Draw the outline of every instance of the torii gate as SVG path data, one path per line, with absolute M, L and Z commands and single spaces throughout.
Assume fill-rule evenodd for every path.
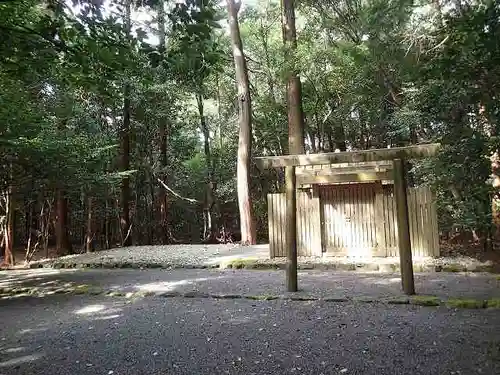
M 287 256 L 286 279 L 287 291 L 292 292 L 298 291 L 297 272 L 297 246 L 296 223 L 296 166 L 325 165 L 343 163 L 376 162 L 381 161 L 393 161 L 394 197 L 397 215 L 398 235 L 398 243 L 401 269 L 402 289 L 408 295 L 415 295 L 415 290 L 411 248 L 408 207 L 406 189 L 407 191 L 407 180 L 406 161 L 410 159 L 416 159 L 434 156 L 440 148 L 440 144 L 425 144 L 405 147 L 366 150 L 347 152 L 310 154 L 260 157 L 256 158 L 257 167 L 264 169 L 285 167 L 286 203 L 286 240 Z

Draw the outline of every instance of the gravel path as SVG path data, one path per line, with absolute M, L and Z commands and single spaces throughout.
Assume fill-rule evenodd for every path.
M 402 374 L 424 375 L 477 374 L 493 375 L 500 373 L 500 315 L 494 310 L 453 310 L 442 308 L 433 309 L 411 306 L 392 306 L 304 302 L 191 299 L 142 299 L 133 302 L 100 297 L 59 296 L 33 300 L 28 307 L 25 301 L 0 302 L 0 373 L 6 375 L 48 374 L 52 375 L 91 374 L 126 375 L 149 374 L 246 374 L 311 374 L 315 375 L 338 374 L 387 375 Z
M 36 269 L 30 270 L 0 272 L 0 288 L 41 287 L 54 287 L 87 284 L 103 288 L 131 292 L 139 291 L 160 294 L 167 292 L 251 295 L 284 295 L 285 273 L 280 271 L 193 269 L 183 270 L 131 270 L 73 269 L 69 270 Z M 299 284 L 300 292 L 295 296 L 312 296 L 320 298 L 392 298 L 402 296 L 400 275 L 375 272 L 369 273 L 341 271 L 311 271 L 299 271 Z M 450 298 L 468 298 L 481 299 L 500 298 L 500 280 L 491 274 L 471 273 L 421 273 L 415 275 L 417 294 L 432 295 L 445 299 Z

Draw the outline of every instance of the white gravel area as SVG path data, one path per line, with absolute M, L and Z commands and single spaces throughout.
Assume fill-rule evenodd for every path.
M 32 263 L 33 268 L 39 265 L 50 267 L 108 267 L 112 266 L 128 268 L 146 267 L 179 268 L 226 268 L 228 264 L 240 261 L 265 266 L 265 265 L 281 267 L 286 263 L 286 258 L 279 258 L 269 259 L 269 250 L 268 245 L 243 246 L 237 245 L 202 245 L 187 244 L 185 245 L 137 246 L 118 248 L 92 253 L 71 255 L 54 259 L 47 259 Z M 399 258 L 355 258 L 322 256 L 324 257 L 299 257 L 299 268 L 335 268 L 351 270 L 383 271 L 388 272 L 396 271 L 399 266 Z M 442 257 L 440 258 L 414 258 L 415 271 L 424 271 L 439 270 L 456 272 L 463 271 L 484 271 L 492 264 L 467 257 Z

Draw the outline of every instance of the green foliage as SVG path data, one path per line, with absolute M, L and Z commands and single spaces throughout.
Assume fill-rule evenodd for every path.
M 124 176 L 129 176 L 133 192 L 132 217 L 135 243 L 161 242 L 157 197 L 161 191 L 155 177 L 163 175 L 168 186 L 180 195 L 202 203 L 205 199 L 208 168 L 214 174 L 217 224 L 237 232 L 236 157 L 238 137 L 236 89 L 225 11 L 215 0 L 173 2 L 157 0 L 132 1 L 134 13 L 155 14 L 146 21 L 134 21 L 132 37 L 123 26 L 124 1 L 113 0 L 104 8 L 104 1 L 42 2 L 35 0 L 0 2 L 0 83 L 0 191 L 14 186 L 17 210 L 28 207 L 29 203 L 54 196 L 54 190 L 63 188 L 71 204 L 70 213 L 73 226 L 85 226 L 86 196 L 94 196 L 96 233 L 113 232 L 108 222 L 117 221 L 120 184 Z M 246 4 L 240 12 L 241 32 L 249 69 L 252 99 L 253 155 L 278 155 L 287 153 L 287 130 L 285 82 L 286 72 L 295 68 L 301 76 L 307 152 L 389 147 L 437 141 L 444 145 L 437 158 L 413 163 L 412 178 L 415 183 L 432 186 L 437 193 L 441 230 L 471 230 L 483 236 L 491 230 L 491 198 L 497 193 L 491 186 L 491 155 L 499 150 L 500 40 L 500 6 L 491 0 L 465 1 L 463 7 L 443 7 L 438 13 L 435 1 L 383 0 L 352 1 L 308 0 L 297 5 L 298 50 L 285 62 L 279 1 L 263 0 Z M 169 223 L 174 238 L 185 241 L 199 240 L 202 224 L 202 204 L 169 196 Z M 282 172 L 252 169 L 252 195 L 259 233 L 267 233 L 266 194 L 283 189 Z M 123 104 L 123 89 L 125 82 L 131 88 L 131 170 L 118 173 Z M 212 161 L 207 162 L 195 95 L 202 96 Z M 166 48 L 157 44 L 159 7 L 166 11 Z M 167 166 L 160 163 L 160 129 L 167 129 Z

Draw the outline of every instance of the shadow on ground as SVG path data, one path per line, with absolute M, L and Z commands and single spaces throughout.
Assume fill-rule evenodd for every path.
M 182 269 L 176 270 L 120 270 L 84 269 L 58 270 L 49 269 L 35 269 L 29 270 L 0 272 L 0 291 L 6 295 L 41 294 L 45 291 L 55 294 L 67 291 L 75 291 L 84 294 L 101 294 L 105 292 L 128 293 L 140 293 L 144 295 L 164 294 L 169 292 L 232 295 L 278 296 L 289 295 L 284 288 L 285 273 L 281 271 L 215 270 Z M 319 298 L 380 298 L 403 297 L 399 274 L 349 272 L 345 271 L 313 271 L 299 271 L 299 292 L 294 294 Z M 470 298 L 481 299 L 500 298 L 500 281 L 496 275 L 477 273 L 422 273 L 415 276 L 417 294 L 435 296 L 439 298 Z

